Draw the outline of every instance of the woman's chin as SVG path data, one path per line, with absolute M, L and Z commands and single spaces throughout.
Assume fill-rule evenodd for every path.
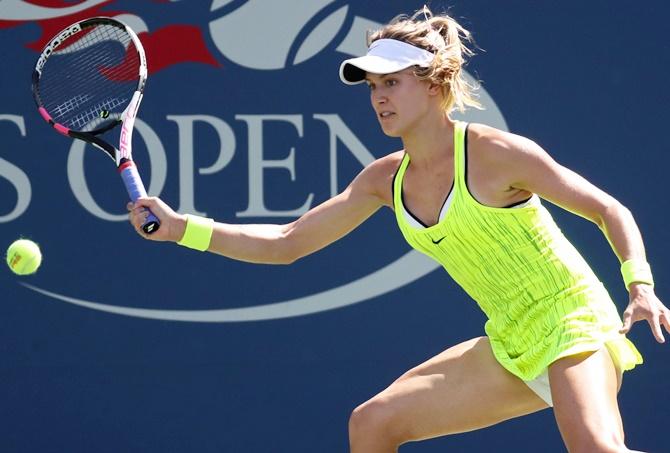
M 381 127 L 382 131 L 386 136 L 395 138 L 400 137 L 402 135 L 398 129 L 387 125 L 382 124 Z

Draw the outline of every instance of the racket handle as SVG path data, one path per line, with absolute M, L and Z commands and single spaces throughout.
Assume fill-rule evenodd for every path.
M 138 198 L 147 196 L 145 188 L 133 161 L 129 160 L 125 160 L 118 168 L 119 172 L 131 199 L 134 203 Z M 158 230 L 160 226 L 160 222 L 156 216 L 147 208 L 148 217 L 142 225 L 142 230 L 148 234 L 152 234 Z

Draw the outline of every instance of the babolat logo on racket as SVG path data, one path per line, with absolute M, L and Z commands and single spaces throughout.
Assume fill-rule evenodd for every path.
M 76 33 L 80 32 L 82 29 L 79 23 L 74 25 L 64 30 L 49 43 L 45 48 L 38 60 L 35 69 L 41 74 L 43 66 L 55 48 L 56 48 L 66 39 Z

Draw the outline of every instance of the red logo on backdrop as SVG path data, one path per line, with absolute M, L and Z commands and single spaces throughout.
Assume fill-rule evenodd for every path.
M 18 19 L 0 19 L 0 29 L 6 29 L 29 23 L 35 23 L 40 27 L 41 33 L 38 39 L 27 44 L 26 47 L 36 52 L 40 52 L 53 36 L 71 24 L 90 17 L 99 16 L 115 17 L 131 26 L 140 38 L 147 54 L 152 56 L 147 63 L 150 74 L 179 63 L 189 62 L 206 64 L 217 67 L 222 66 L 207 48 L 200 26 L 195 24 L 171 24 L 150 32 L 140 17 L 128 11 L 107 9 L 115 0 L 91 0 L 74 3 L 61 0 L 27 0 L 21 1 L 9 0 L 2 6 L 8 10 L 13 9 L 23 15 Z M 156 3 L 171 3 L 166 0 L 152 0 Z

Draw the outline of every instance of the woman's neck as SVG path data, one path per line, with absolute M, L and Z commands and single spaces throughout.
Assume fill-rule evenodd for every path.
M 428 118 L 424 118 L 411 132 L 403 136 L 402 139 L 405 151 L 410 155 L 412 166 L 429 169 L 446 156 L 453 156 L 454 126 L 454 121 L 449 118 L 447 114 L 442 112 Z

